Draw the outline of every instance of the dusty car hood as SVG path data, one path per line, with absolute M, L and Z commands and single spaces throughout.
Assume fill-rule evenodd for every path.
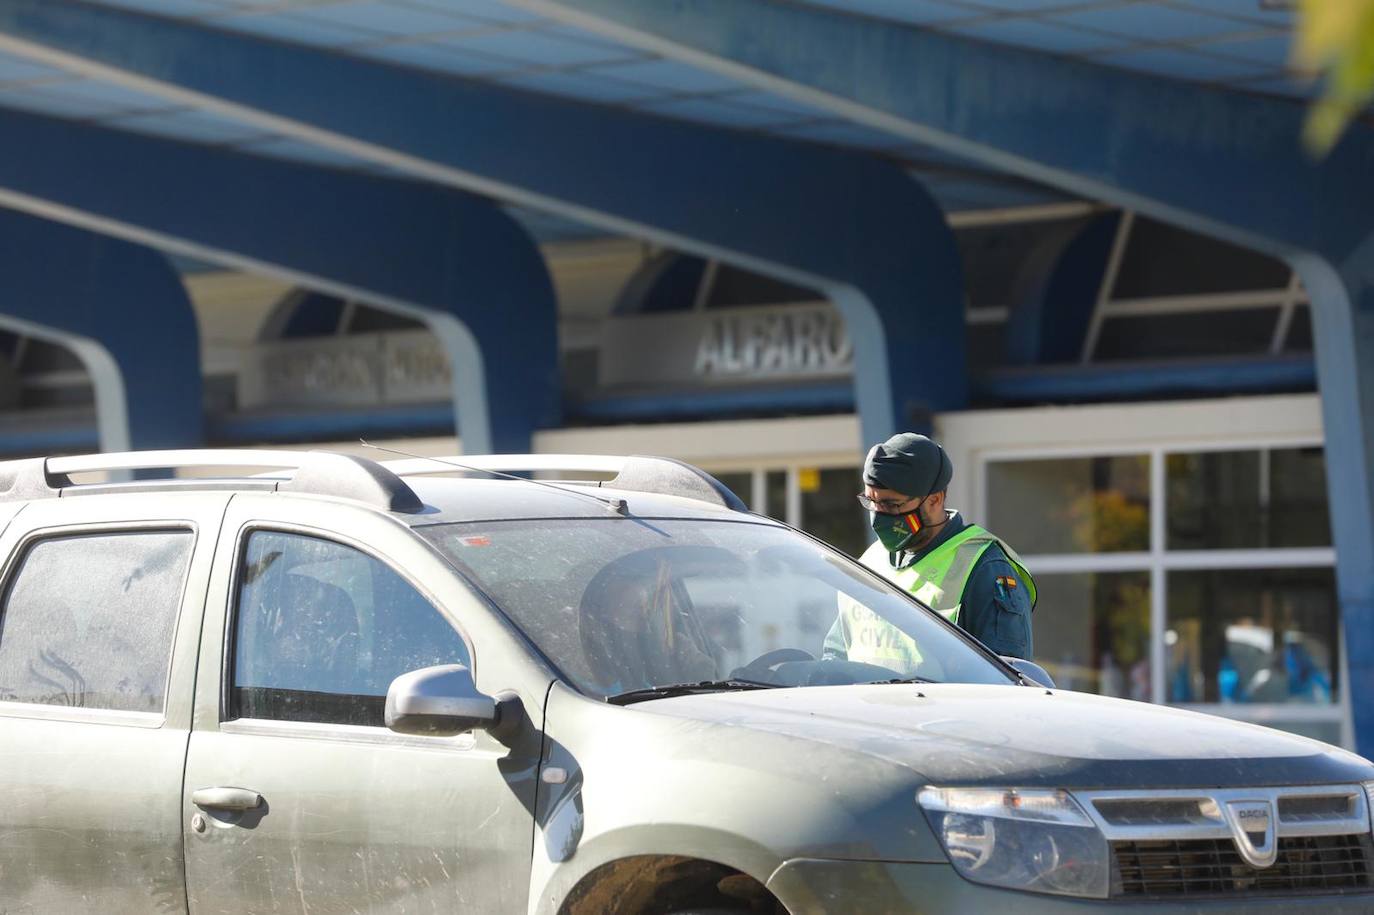
M 638 710 L 798 738 L 836 750 L 886 759 L 918 771 L 930 784 L 1047 785 L 1083 788 L 1132 786 L 1181 787 L 1320 784 L 1374 779 L 1374 765 L 1358 756 L 1320 742 L 1240 722 L 1144 703 L 1028 687 L 931 684 L 834 686 L 695 695 L 641 703 Z

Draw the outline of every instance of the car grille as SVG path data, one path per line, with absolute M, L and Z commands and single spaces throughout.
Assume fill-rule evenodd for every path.
M 1296 894 L 1365 890 L 1374 885 L 1369 834 L 1279 837 L 1277 862 L 1271 867 L 1257 870 L 1242 860 L 1231 839 L 1144 840 L 1112 842 L 1114 865 L 1113 895 L 1121 897 Z

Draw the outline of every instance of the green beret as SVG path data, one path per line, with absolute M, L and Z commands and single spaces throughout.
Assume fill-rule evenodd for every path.
M 912 497 L 923 497 L 946 489 L 953 476 L 952 464 L 942 447 L 924 435 L 913 433 L 900 433 L 869 450 L 864 467 L 864 482 L 871 486 L 891 490 Z

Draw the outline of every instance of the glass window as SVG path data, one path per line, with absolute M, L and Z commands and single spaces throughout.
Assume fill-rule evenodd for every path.
M 362 305 L 355 305 L 346 332 L 352 334 L 357 334 L 392 331 L 425 329 L 424 323 L 413 318 L 387 311 Z
M 1140 700 L 1151 699 L 1150 660 L 1150 576 L 1148 572 L 1045 574 L 1036 575 L 1039 609 L 1033 619 L 1038 661 L 1046 668 L 1060 688 Z
M 1121 316 L 1105 316 L 1093 354 L 1093 360 L 1180 358 L 1270 353 L 1280 308 L 1264 306 L 1255 308 Z
M 471 663 L 464 641 L 436 609 L 386 564 L 355 549 L 322 539 L 260 530 L 249 536 L 240 573 L 233 678 L 233 707 L 240 717 L 382 726 L 386 692 L 394 678 L 409 671 L 440 664 Z
M 1167 456 L 1167 543 L 1169 549 L 1251 548 L 1328 546 L 1331 542 L 1323 448 L 1322 447 L 1174 454 Z
M 1117 276 L 1113 298 L 1128 298 L 1197 294 L 1284 288 L 1290 280 L 1290 269 L 1282 262 L 1246 248 L 1137 216 L 1132 223 L 1129 240 Z
M 781 280 L 722 264 L 718 264 L 706 303 L 708 308 L 800 303 L 825 300 L 825 296 L 818 292 L 792 285 Z
M 1336 694 L 1337 612 L 1332 568 L 1272 569 L 1173 571 L 1168 574 L 1168 626 L 1164 639 L 1167 652 L 1167 693 L 1171 702 L 1298 703 L 1330 704 Z
M 1328 565 L 1286 569 L 1283 550 L 1330 547 L 1331 539 L 1323 448 L 1317 446 L 1132 456 L 988 462 L 986 468 L 989 526 L 1017 546 L 1036 576 L 1040 600 L 1033 622 L 1037 660 L 1066 688 L 1132 698 L 1160 697 L 1173 704 L 1246 704 L 1235 716 L 1339 744 L 1343 703 L 1337 657 L 1339 610 L 1334 594 L 1334 569 Z M 1245 569 L 1196 569 L 1200 550 L 1244 551 Z M 1162 552 L 1149 553 L 1151 499 L 1158 500 L 1164 524 Z M 1151 629 L 1152 581 L 1162 581 L 1165 626 Z M 1156 493 L 1149 486 L 1153 459 L 1162 461 L 1163 484 Z M 1152 682 L 1150 658 L 1163 657 L 1162 682 Z M 1214 565 L 1233 564 L 1235 552 L 1217 557 Z M 1127 547 L 1134 556 L 1111 555 Z
M 264 339 L 332 336 L 337 333 L 345 307 L 344 301 L 334 296 L 310 290 L 293 289 L 280 302 L 264 328 Z
M 1005 322 L 999 321 L 994 323 L 982 323 L 970 324 L 966 330 L 966 349 L 969 371 L 973 374 L 1007 364 L 1006 344 L 1007 326 Z
M 1314 347 L 1313 332 L 1310 307 L 1306 305 L 1300 305 L 1295 309 L 1292 321 L 1282 348 L 1285 353 L 1311 353 Z
M 737 521 L 640 520 L 599 518 L 445 524 L 421 529 L 471 581 L 475 581 L 581 691 L 602 698 L 649 687 L 740 677 L 783 686 L 816 686 L 921 677 L 942 681 L 1007 684 L 1006 675 L 933 613 L 923 609 L 899 589 L 818 543 L 772 524 Z
M 730 490 L 752 509 L 752 490 L 753 482 L 752 473 L 746 472 L 716 473 L 712 475 Z
M 1062 244 L 1087 222 L 1082 219 L 1031 222 L 1016 222 L 958 228 L 955 235 L 963 265 L 963 275 L 970 307 L 1012 307 L 1024 296 L 1028 263 L 1047 246 Z
M 780 470 L 771 470 L 766 472 L 765 481 L 765 499 L 766 503 L 762 510 L 763 513 L 780 520 L 787 521 L 787 472 Z
M 988 515 L 990 528 L 1023 554 L 1055 554 L 1149 550 L 1149 455 L 1117 456 L 992 462 L 987 465 Z
M 22 373 L 27 374 L 54 372 L 86 372 L 86 366 L 74 351 L 64 346 L 35 338 L 31 337 L 26 339 L 19 368 Z
M 855 495 L 863 491 L 862 472 L 857 468 L 834 468 L 817 470 L 808 468 L 798 472 L 801 492 L 802 528 L 849 555 L 857 557 L 867 548 L 869 527 L 867 515 L 858 504 Z
M 8 590 L 0 620 L 0 700 L 140 712 L 159 712 L 163 709 L 173 638 L 193 537 L 189 530 L 83 535 L 42 540 L 28 549 Z

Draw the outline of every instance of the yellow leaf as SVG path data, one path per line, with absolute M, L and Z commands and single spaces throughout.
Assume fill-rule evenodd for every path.
M 1349 107 L 1327 99 L 1319 99 L 1313 103 L 1305 120 L 1303 131 L 1303 139 L 1308 149 L 1319 154 L 1324 154 L 1332 148 L 1341 135 L 1350 116 Z
M 1309 150 L 1323 156 L 1338 140 L 1351 119 L 1374 97 L 1374 0 L 1300 0 L 1298 30 L 1292 53 L 1292 65 L 1325 75 L 1324 96 L 1312 104 L 1304 126 L 1303 139 Z
M 1374 3 L 1369 0 L 1301 0 L 1299 7 L 1300 14 L 1297 40 L 1294 45 L 1294 61 L 1304 68 L 1319 68 L 1344 52 L 1353 35 L 1358 32 L 1361 20 L 1374 10 Z

